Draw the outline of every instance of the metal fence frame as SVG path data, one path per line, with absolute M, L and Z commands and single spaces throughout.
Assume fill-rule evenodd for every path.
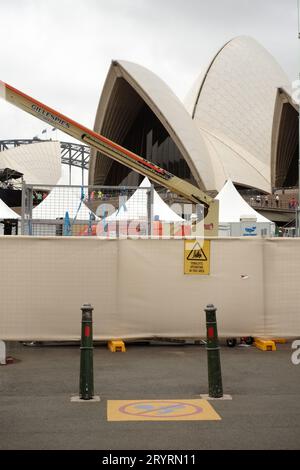
M 154 190 L 154 186 L 152 185 L 147 187 L 137 186 L 114 186 L 92 185 L 69 185 L 27 184 L 24 180 L 22 183 L 22 199 L 21 222 L 21 235 L 33 235 L 33 224 L 62 226 L 64 222 L 63 218 L 57 219 L 33 219 L 33 197 L 34 191 L 39 191 L 57 188 L 67 188 L 71 191 L 73 189 L 81 189 L 84 188 L 89 195 L 94 191 L 105 193 L 110 192 L 110 191 L 119 193 L 119 203 L 121 192 L 131 193 L 130 196 L 137 190 L 145 190 L 147 193 L 147 236 L 151 236 L 153 229 L 153 212 Z M 74 221 L 72 224 L 77 225 L 88 224 L 90 220 L 82 220 L 78 221 Z M 116 224 L 118 230 L 119 223 Z M 100 203 L 103 204 L 104 200 Z

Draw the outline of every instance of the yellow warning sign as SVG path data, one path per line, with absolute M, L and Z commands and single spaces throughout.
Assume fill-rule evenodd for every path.
M 203 399 L 173 400 L 151 400 L 148 399 L 144 400 L 108 400 L 107 405 L 107 421 L 175 421 L 198 420 L 220 420 L 221 418 L 207 401 Z
M 206 275 L 210 274 L 210 240 L 184 240 L 184 274 L 191 274 Z

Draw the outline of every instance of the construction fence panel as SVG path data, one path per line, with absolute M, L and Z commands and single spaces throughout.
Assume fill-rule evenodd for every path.
M 134 186 L 130 187 L 114 186 L 69 186 L 59 185 L 53 186 L 22 184 L 22 235 L 35 236 L 98 236 L 104 238 L 117 238 L 142 237 L 151 235 L 160 236 L 190 236 L 192 232 L 202 236 L 204 228 L 203 221 L 204 211 L 202 205 L 192 204 L 164 189 L 158 193 L 148 180 L 148 186 Z M 196 219 L 198 223 L 196 227 Z
M 265 309 L 268 314 L 266 317 L 265 331 L 267 336 L 272 337 L 274 330 L 280 337 L 300 336 L 299 326 L 300 322 L 300 238 L 273 238 L 265 240 L 264 246 L 264 258 L 265 270 L 264 275 L 265 297 Z
M 210 275 L 184 275 L 184 241 L 175 239 L 165 240 L 140 239 L 136 240 L 104 240 L 97 237 L 0 237 L 0 252 L 1 266 L 0 275 L 1 295 L 0 338 L 4 340 L 33 340 L 47 341 L 78 340 L 80 336 L 80 308 L 83 303 L 90 303 L 94 306 L 95 339 L 104 340 L 115 338 L 203 338 L 206 334 L 203 308 L 209 303 L 214 303 L 217 308 L 218 326 L 221 337 L 257 336 L 272 337 L 294 337 L 300 334 L 299 296 L 300 262 L 298 239 L 244 239 L 220 238 L 211 240 Z
M 220 334 L 227 337 L 238 336 L 259 335 L 263 333 L 264 323 L 263 298 L 262 239 L 252 239 L 246 244 L 244 240 L 234 239 L 214 239 L 211 246 L 210 275 L 185 275 L 183 267 L 184 261 L 184 242 L 180 240 L 130 240 L 120 244 L 119 255 L 119 311 L 121 311 L 124 330 L 138 336 L 143 328 L 149 336 L 184 337 L 200 336 L 205 338 L 206 332 L 204 307 L 211 302 L 218 308 L 218 322 Z
M 153 186 L 146 187 L 74 186 L 61 185 L 51 186 L 23 184 L 22 193 L 22 234 L 32 236 L 100 236 L 108 238 L 118 237 L 124 235 L 147 235 L 151 229 L 151 202 L 153 194 Z M 130 199 L 130 214 L 128 214 L 126 204 Z M 128 230 L 128 219 L 130 215 L 131 223 Z

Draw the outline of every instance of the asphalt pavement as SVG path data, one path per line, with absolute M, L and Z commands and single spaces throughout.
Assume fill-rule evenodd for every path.
M 78 392 L 79 376 L 79 345 L 46 345 L 38 347 L 30 347 L 17 343 L 10 343 L 8 353 L 18 361 L 13 364 L 0 367 L 0 449 L 87 449 L 110 450 L 163 449 L 300 449 L 300 365 L 293 365 L 291 359 L 291 344 L 278 345 L 277 352 L 263 352 L 253 347 L 221 348 L 224 393 L 232 395 L 232 400 L 210 402 L 214 409 L 222 418 L 218 421 L 107 421 L 107 400 L 172 399 L 194 399 L 208 392 L 206 351 L 203 346 L 193 345 L 127 344 L 127 353 L 111 353 L 105 345 L 97 345 L 94 352 L 95 393 L 102 397 L 99 403 L 71 403 L 70 397 Z

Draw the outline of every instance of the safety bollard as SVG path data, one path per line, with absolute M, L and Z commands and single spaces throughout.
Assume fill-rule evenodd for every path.
M 206 314 L 207 340 L 206 348 L 207 352 L 208 370 L 209 397 L 214 398 L 219 398 L 223 397 L 222 378 L 221 371 L 220 354 L 220 350 L 218 336 L 216 316 L 216 309 L 213 304 L 208 304 L 205 310 Z
M 89 400 L 93 399 L 94 393 L 93 363 L 93 340 L 92 317 L 93 307 L 89 304 L 85 304 L 81 307 L 82 313 L 81 343 L 80 350 L 81 350 L 80 363 L 80 378 L 79 395 L 80 399 L 85 400 Z

